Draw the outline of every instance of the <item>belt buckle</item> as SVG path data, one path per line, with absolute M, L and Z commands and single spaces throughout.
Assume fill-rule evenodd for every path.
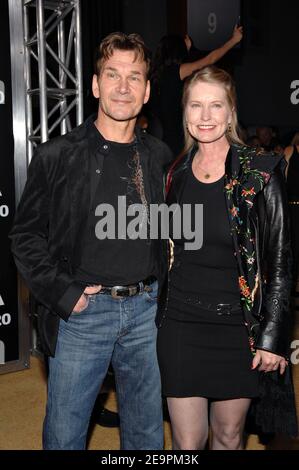
M 137 294 L 137 287 L 135 286 L 125 286 L 127 287 L 121 286 L 115 286 L 111 288 L 111 294 L 112 298 L 116 299 L 124 297 L 124 296 L 118 294 L 118 291 L 119 289 L 124 290 L 128 290 L 128 296 L 133 296 Z
M 231 313 L 231 304 L 218 304 L 216 308 L 217 314 L 220 315 L 230 315 Z
M 118 289 L 122 288 L 120 287 L 122 286 L 115 286 L 111 288 L 111 294 L 112 298 L 117 299 L 120 297 L 121 297 L 123 296 L 119 296 L 118 293 Z

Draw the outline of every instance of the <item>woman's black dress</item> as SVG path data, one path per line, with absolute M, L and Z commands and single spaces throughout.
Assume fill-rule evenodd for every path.
M 258 374 L 256 370 L 251 370 L 252 356 L 249 345 L 247 332 L 239 303 L 240 299 L 238 284 L 237 264 L 234 256 L 224 192 L 224 178 L 214 183 L 205 184 L 197 180 L 190 168 L 180 204 L 203 204 L 203 243 L 200 249 L 186 251 L 183 246 L 185 239 L 175 240 L 174 262 L 170 275 L 170 286 L 167 316 L 158 333 L 158 356 L 162 379 L 163 395 L 171 397 L 186 397 L 197 396 L 215 399 L 230 399 L 244 397 L 253 397 L 258 395 Z M 219 315 L 215 309 L 207 309 L 207 304 L 232 304 L 234 313 Z M 204 302 L 204 308 L 199 307 L 198 300 Z

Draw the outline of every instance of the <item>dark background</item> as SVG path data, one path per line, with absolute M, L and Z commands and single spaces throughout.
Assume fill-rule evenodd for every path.
M 244 54 L 242 60 L 242 68 L 237 66 L 235 76 L 238 90 L 240 117 L 243 122 L 248 125 L 256 124 L 260 125 L 267 124 L 279 127 L 287 134 L 288 128 L 293 127 L 299 129 L 299 105 L 292 104 L 290 98 L 292 91 L 290 87 L 293 80 L 299 79 L 299 37 L 298 33 L 299 27 L 299 2 L 288 0 L 245 0 L 243 4 L 243 15 L 245 31 L 244 42 Z
M 87 116 L 96 107 L 90 94 L 90 81 L 92 74 L 92 58 L 95 45 L 109 32 L 120 30 L 127 32 L 139 32 L 144 38 L 149 48 L 154 51 L 160 38 L 167 33 L 176 33 L 184 35 L 187 31 L 196 29 L 197 25 L 202 30 L 200 36 L 204 38 L 203 44 L 194 43 L 201 50 L 220 46 L 232 30 L 237 10 L 241 12 L 241 22 L 244 28 L 244 38 L 240 47 L 232 51 L 218 64 L 233 72 L 237 85 L 239 108 L 239 117 L 243 126 L 270 125 L 279 129 L 285 144 L 288 144 L 293 131 L 299 127 L 299 105 L 291 104 L 291 83 L 295 80 L 299 80 L 299 2 L 291 0 L 188 0 L 82 0 L 83 24 L 83 45 L 85 93 L 85 112 Z M 209 9 L 217 12 L 218 26 L 216 37 L 209 33 L 205 17 L 192 15 L 193 23 L 188 25 L 188 3 L 194 8 L 194 1 L 198 10 L 206 13 Z

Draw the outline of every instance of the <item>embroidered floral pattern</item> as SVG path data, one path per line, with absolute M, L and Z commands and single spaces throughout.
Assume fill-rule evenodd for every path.
M 254 189 L 253 187 L 249 189 L 243 189 L 241 193 L 241 196 L 249 196 L 254 195 L 256 194 Z
M 232 215 L 232 217 L 236 217 L 238 215 L 239 209 L 238 207 L 233 206 L 231 210 L 230 211 Z
M 254 250 L 250 252 L 249 251 L 244 245 L 241 245 L 240 248 L 240 252 L 246 259 L 249 271 L 253 271 L 252 270 L 254 266 L 256 255 Z
M 230 181 L 225 187 L 228 197 L 231 197 L 229 196 L 233 193 L 234 187 L 235 185 L 239 184 L 238 180 L 235 178 L 233 179 L 230 180 Z
M 243 221 L 240 219 L 239 214 L 239 207 L 237 207 L 233 205 L 231 209 L 230 210 L 230 214 L 231 212 L 232 219 L 236 219 L 236 221 L 238 225 L 242 225 Z
M 256 352 L 255 347 L 255 341 L 253 336 L 249 336 L 249 344 L 251 351 L 253 354 L 253 356 Z
M 244 303 L 245 306 L 249 311 L 252 306 L 253 300 L 252 302 L 251 296 L 251 292 L 244 277 L 245 276 L 240 276 L 239 279 L 239 284 L 241 295 L 241 299 Z
M 254 149 L 249 149 L 246 147 L 242 147 L 239 151 L 239 157 L 245 179 L 249 179 L 250 176 L 252 178 L 256 181 L 254 182 L 259 184 L 259 189 L 260 191 L 268 181 L 271 175 L 255 168 L 249 168 L 253 157 L 257 154 Z M 243 191 L 247 192 L 246 196 L 250 194 L 250 195 L 254 196 L 256 193 L 254 186 L 250 188 L 244 188 Z
M 261 172 L 262 177 L 263 176 L 265 184 L 266 182 L 267 184 L 270 178 L 270 174 L 265 172 Z
M 241 302 L 244 306 L 245 324 L 247 324 L 250 348 L 254 352 L 254 336 L 250 328 L 251 321 L 250 315 L 259 285 L 259 281 L 254 233 L 249 216 L 256 194 L 263 189 L 264 185 L 268 183 L 270 177 L 269 173 L 262 171 L 257 168 L 252 168 L 252 160 L 257 157 L 256 150 L 245 146 L 236 148 L 239 159 L 239 166 L 227 181 L 224 188 L 226 193 L 231 222 L 231 231 L 234 243 L 235 251 L 235 255 L 238 261 L 239 271 L 239 285 Z

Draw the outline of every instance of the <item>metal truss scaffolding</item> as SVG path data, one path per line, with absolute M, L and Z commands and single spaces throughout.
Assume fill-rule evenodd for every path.
M 15 21 L 15 27 L 19 26 L 23 32 L 23 42 L 25 89 L 27 164 L 31 159 L 34 148 L 37 144 L 47 141 L 51 136 L 65 133 L 82 122 L 83 118 L 82 63 L 81 41 L 80 0 L 9 0 L 11 21 Z M 13 60 L 21 60 L 12 54 L 12 68 L 14 71 Z M 14 37 L 10 37 L 13 42 Z M 22 49 L 22 44 L 18 47 Z M 16 70 L 21 68 L 16 66 Z
M 12 91 L 15 185 L 16 202 L 18 204 L 26 182 L 28 166 L 31 160 L 35 146 L 46 141 L 51 137 L 65 133 L 83 121 L 82 64 L 80 6 L 80 0 L 8 0 L 9 8 Z M 34 306 L 29 305 L 32 299 L 28 296 L 28 292 L 20 280 L 18 291 L 19 317 L 19 330 L 21 350 L 25 349 L 26 339 L 29 335 L 33 352 L 39 352 L 37 335 L 34 323 Z M 28 358 L 28 346 L 26 354 Z

